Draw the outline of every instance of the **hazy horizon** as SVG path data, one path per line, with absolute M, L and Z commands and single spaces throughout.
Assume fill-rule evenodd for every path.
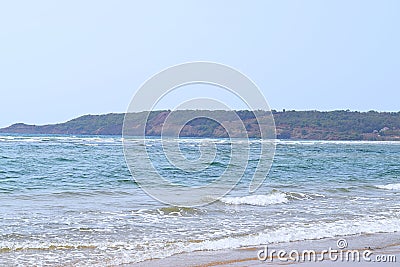
M 77 118 L 85 116 L 107 115 L 110 114 L 123 114 L 127 112 L 108 112 L 106 113 L 90 113 L 82 114 L 72 118 L 70 118 L 64 121 L 60 121 L 47 123 L 40 123 L 42 124 L 34 123 L 28 123 L 21 121 L 14 122 L 8 125 L 4 126 L 0 126 L 0 129 L 3 128 L 16 124 L 23 123 L 23 124 L 40 126 L 45 125 L 64 123 Z M 315 110 L 311 109 L 307 110 L 283 109 L 287 112 L 293 111 L 300 112 L 308 111 L 325 112 L 341 111 L 358 112 L 365 113 L 371 111 L 382 113 L 400 113 L 400 110 L 396 111 L 389 111 L 367 110 L 368 111 L 350 110 L 339 109 L 331 110 Z M 218 111 L 222 109 L 198 109 L 196 110 L 203 111 Z M 157 110 L 152 110 L 155 111 L 166 111 L 170 109 L 155 109 Z M 270 111 L 283 112 L 283 110 L 270 109 L 272 110 Z M 231 110 L 234 111 L 242 111 L 246 109 L 234 109 L 236 110 Z M 178 109 L 181 110 L 189 110 L 193 111 L 197 109 Z M 132 113 L 137 113 L 144 112 L 146 111 L 142 111 L 138 112 L 129 112 Z

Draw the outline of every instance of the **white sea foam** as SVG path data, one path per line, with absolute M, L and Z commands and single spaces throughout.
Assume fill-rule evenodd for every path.
M 109 257 L 107 264 L 100 262 L 95 265 L 102 266 L 114 265 L 138 262 L 155 258 L 164 258 L 176 254 L 197 251 L 211 250 L 232 249 L 249 246 L 256 246 L 277 243 L 328 238 L 339 236 L 353 235 L 357 234 L 390 233 L 400 231 L 400 221 L 398 216 L 393 218 L 371 217 L 364 217 L 353 220 L 341 220 L 333 222 L 316 222 L 308 224 L 300 224 L 288 225 L 275 229 L 266 229 L 260 232 L 241 236 L 229 236 L 223 238 L 192 242 L 178 241 L 165 243 L 163 239 L 154 240 L 150 243 L 137 240 L 128 242 L 87 242 L 65 241 L 61 243 L 55 242 L 39 242 L 31 241 L 21 243 L 15 242 L 0 241 L 0 249 L 7 249 L 12 251 L 29 250 L 45 250 L 50 252 L 55 249 L 65 250 L 67 254 L 59 253 L 56 256 L 58 261 L 70 253 L 75 253 L 76 248 L 78 253 L 88 258 L 83 258 L 79 266 L 91 266 L 92 260 L 89 250 L 97 249 L 103 251 L 107 251 Z M 51 259 L 48 257 L 55 257 L 51 254 L 43 253 L 40 260 L 36 259 L 36 264 Z
M 327 238 L 338 236 L 342 236 L 366 233 L 370 234 L 375 233 L 384 232 L 388 233 L 400 231 L 400 222 L 399 218 L 385 218 L 387 219 L 367 217 L 369 218 L 361 218 L 357 220 L 341 220 L 339 221 L 326 223 L 318 222 L 306 225 L 293 225 L 288 227 L 284 227 L 274 230 L 267 230 L 258 234 L 239 237 L 228 237 L 217 240 L 208 240 L 197 244 L 193 244 L 193 250 L 213 250 L 239 248 L 245 246 L 250 246 L 263 245 L 271 243 L 288 242 L 294 241 L 309 240 Z
M 331 140 L 293 140 L 280 139 L 276 140 L 277 145 L 278 144 L 287 145 L 314 145 L 321 144 L 319 145 L 327 144 L 348 145 L 356 144 L 381 145 L 400 145 L 400 142 L 396 141 L 359 141 Z
M 377 188 L 391 190 L 400 190 L 400 183 L 398 183 L 396 184 L 379 185 L 376 185 Z
M 218 200 L 224 203 L 234 205 L 247 205 L 262 206 L 266 206 L 276 204 L 286 203 L 293 200 L 311 200 L 317 198 L 325 197 L 324 195 L 318 194 L 310 194 L 295 192 L 284 192 L 273 190 L 270 194 L 264 195 L 253 195 L 241 197 L 223 197 Z
M 73 136 L 59 136 L 41 135 L 36 136 L 0 136 L 0 142 L 7 142 L 30 143 L 39 143 L 44 142 L 48 143 L 51 142 L 62 143 L 85 144 L 83 145 L 90 144 L 95 144 L 99 143 L 104 144 L 120 144 L 122 139 L 119 137 L 99 137 L 79 136 L 81 137 Z
M 265 206 L 275 204 L 285 203 L 289 201 L 289 200 L 286 195 L 286 194 L 280 192 L 276 192 L 268 195 L 255 195 L 240 197 L 224 197 L 220 199 L 220 201 L 227 204 L 238 205 L 245 204 L 250 205 L 261 206 Z

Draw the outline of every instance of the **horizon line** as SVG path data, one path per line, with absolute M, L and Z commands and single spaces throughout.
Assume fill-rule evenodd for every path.
M 365 111 L 345 109 L 322 110 L 312 109 L 297 110 L 295 109 L 284 109 L 276 110 L 278 109 L 262 110 L 257 110 L 235 109 L 230 110 L 218 109 L 179 109 L 173 111 L 225 111 L 229 112 L 246 111 L 251 111 L 253 112 L 258 111 L 282 113 L 289 112 L 319 112 L 323 113 L 334 112 L 340 112 L 338 111 L 345 112 L 366 113 L 370 112 L 383 113 L 389 113 L 393 114 L 400 113 L 400 111 L 385 111 L 371 110 Z M 49 125 L 60 124 L 68 122 L 72 120 L 86 116 L 102 116 L 112 114 L 125 114 L 129 113 L 133 114 L 135 113 L 150 112 L 163 112 L 167 111 L 171 112 L 171 109 L 156 109 L 158 110 L 146 111 L 122 112 L 115 112 L 101 113 L 95 114 L 89 113 L 76 116 L 70 119 L 64 121 L 35 124 L 34 122 L 33 124 L 22 122 L 15 122 L 10 124 L 6 126 L 0 126 L 0 129 L 6 128 L 17 124 L 21 124 L 33 126 L 44 126 Z

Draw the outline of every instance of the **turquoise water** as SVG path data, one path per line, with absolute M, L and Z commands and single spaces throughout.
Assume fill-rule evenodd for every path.
M 138 262 L 149 259 L 166 257 L 178 253 L 202 250 L 213 250 L 337 236 L 400 231 L 400 143 L 390 142 L 278 141 L 275 158 L 270 172 L 262 187 L 254 194 L 247 194 L 248 182 L 258 161 L 250 159 L 244 180 L 228 195 L 209 205 L 195 208 L 172 207 L 158 202 L 144 193 L 133 181 L 124 159 L 121 138 L 107 136 L 103 137 L 35 136 L 0 135 L 0 266 L 56 265 L 103 266 Z M 153 157 L 154 162 L 171 181 L 192 185 L 217 179 L 229 163 L 229 144 L 241 140 L 209 139 L 183 139 L 182 150 L 194 159 L 199 152 L 198 145 L 206 143 L 217 145 L 219 153 L 209 170 L 200 177 L 190 177 L 163 164 L 162 158 Z M 161 148 L 155 139 L 149 146 L 149 151 L 156 155 Z M 214 196 L 204 196 L 205 204 Z M 258 140 L 252 140 L 253 147 L 257 147 Z

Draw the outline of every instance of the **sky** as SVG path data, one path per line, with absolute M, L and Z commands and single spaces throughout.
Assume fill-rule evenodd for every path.
M 27 1 L 0 1 L 0 128 L 18 122 L 37 124 L 62 122 L 84 114 L 100 114 L 114 112 L 125 112 L 135 92 L 149 77 L 170 66 L 191 61 L 211 61 L 228 65 L 242 72 L 254 81 L 263 93 L 272 109 L 281 110 L 329 110 L 344 109 L 357 110 L 400 111 L 400 0 L 368 1 L 364 0 L 288 1 L 208 1 L 174 1 L 111 1 L 91 0 Z M 195 91 L 182 91 L 160 102 L 159 108 L 165 109 L 176 106 L 186 96 L 193 96 Z M 215 95 L 229 102 L 230 97 L 221 92 L 215 91 Z M 232 108 L 241 108 L 240 103 L 232 98 Z M 203 92 L 214 92 L 209 85 Z

